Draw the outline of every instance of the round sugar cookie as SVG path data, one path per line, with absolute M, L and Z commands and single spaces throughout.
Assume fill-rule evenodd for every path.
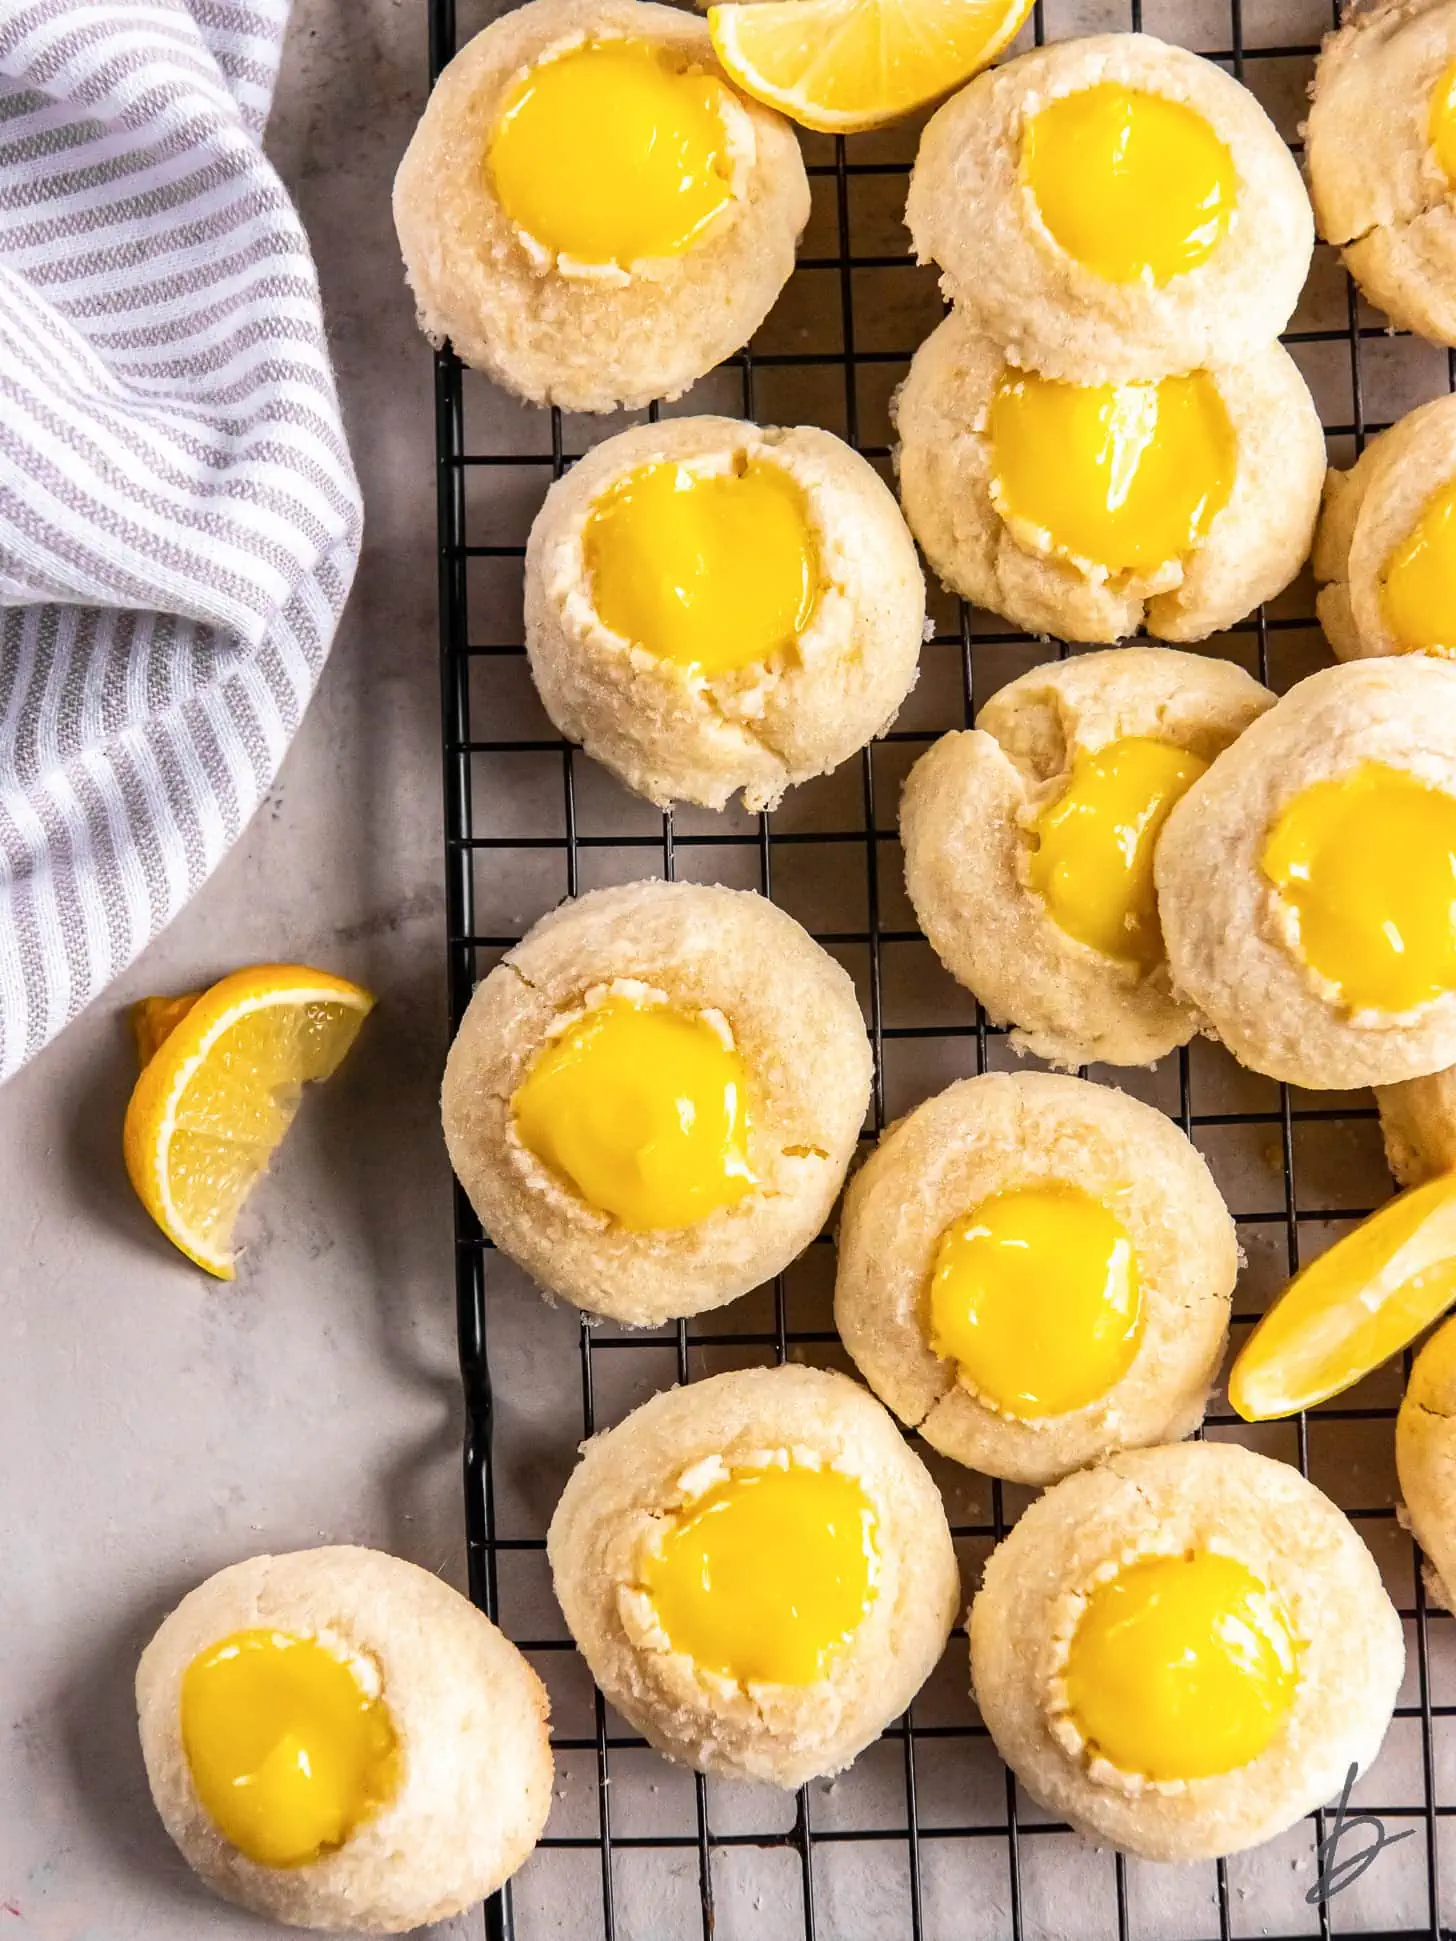
M 1043 1485 L 1116 1449 L 1177 1440 L 1198 1426 L 1224 1351 L 1239 1252 L 1234 1225 L 1200 1153 L 1166 1115 L 1126 1094 L 1073 1077 L 1025 1071 L 966 1078 L 930 1099 L 890 1129 L 848 1187 L 840 1229 L 834 1320 L 846 1347 L 874 1391 L 933 1448 L 969 1467 L 1017 1482 Z
M 1401 1187 L 1414 1187 L 1456 1167 L 1456 1068 L 1449 1067 L 1432 1074 L 1393 1085 L 1377 1087 L 1375 1092 L 1387 1162 L 1394 1178 Z
M 1171 991 L 1153 887 L 1153 856 L 1163 823 L 1184 789 L 1274 701 L 1269 693 L 1234 663 L 1169 649 L 1132 647 L 1049 662 L 1005 686 L 981 710 L 974 730 L 946 734 L 917 762 L 905 784 L 899 813 L 907 889 L 919 923 L 945 967 L 980 1000 L 994 1021 L 1015 1025 L 1014 1044 L 1051 1063 L 1145 1065 L 1190 1039 L 1199 1028 L 1198 1014 Z
M 1349 471 L 1330 470 L 1312 559 L 1319 586 L 1316 605 L 1321 625 L 1339 659 L 1421 652 L 1456 658 L 1456 397 L 1444 397 L 1420 407 L 1371 440 Z
M 554 1782 L 545 1690 L 523 1657 L 484 1614 L 426 1570 L 379 1552 L 340 1546 L 251 1559 L 224 1569 L 188 1594 L 160 1627 L 142 1655 L 135 1680 L 141 1742 L 152 1795 L 168 1832 L 193 1870 L 222 1897 L 289 1926 L 394 1934 L 448 1919 L 493 1893 L 529 1856 L 545 1826 Z
M 924 586 L 914 546 L 892 495 L 866 460 L 829 433 L 810 427 L 775 430 L 714 416 L 643 424 L 597 446 L 552 487 L 532 528 L 526 555 L 525 614 L 529 662 L 543 704 L 557 727 L 633 789 L 664 808 L 677 799 L 722 809 L 736 793 L 752 811 L 775 806 L 787 788 L 834 768 L 892 722 L 916 677 L 925 621 Z
M 1142 380 L 1245 361 L 1276 339 L 1294 310 L 1313 252 L 1313 226 L 1308 197 L 1287 147 L 1253 95 L 1214 63 L 1147 35 L 1119 33 L 1053 43 L 980 74 L 938 111 L 923 132 L 905 210 L 916 257 L 940 265 L 945 293 L 1017 365 L 1075 383 Z
M 1119 386 L 1068 384 L 1016 369 L 968 312 L 955 311 L 920 346 L 895 402 L 900 492 L 905 515 L 932 568 L 951 590 L 1028 632 L 1084 642 L 1114 642 L 1143 628 L 1161 640 L 1192 642 L 1232 625 L 1290 584 L 1309 554 L 1326 466 L 1324 434 L 1304 380 L 1283 347 L 1269 343 L 1238 364 Z
M 527 0 L 469 40 L 440 76 L 395 178 L 393 215 L 423 331 L 527 401 L 598 413 L 676 396 L 750 339 L 787 281 L 810 206 L 807 177 L 790 123 L 731 87 L 713 55 L 707 22 L 652 0 Z
M 1456 1577 L 1456 1322 L 1447 1319 L 1427 1340 L 1416 1357 L 1397 1417 L 1395 1436 L 1396 1467 L 1409 1526 L 1429 1562 L 1425 1581 L 1438 1604 L 1452 1610 Z
M 1226 1856 L 1269 1840 L 1342 1791 L 1350 1766 L 1369 1766 L 1389 1724 L 1404 1668 L 1403 1628 L 1369 1550 L 1341 1511 L 1291 1467 L 1230 1443 L 1192 1442 L 1119 1454 L 1056 1485 L 1026 1511 L 990 1558 L 969 1621 L 973 1691 L 997 1749 L 1035 1801 L 1088 1837 L 1146 1859 L 1181 1862 Z
M 572 1635 L 608 1702 L 666 1756 L 709 1774 L 790 1788 L 843 1769 L 910 1703 L 940 1657 L 960 1604 L 959 1576 L 949 1529 L 935 1485 L 887 1412 L 859 1385 L 831 1371 L 786 1365 L 731 1372 L 657 1395 L 586 1447 L 550 1522 L 547 1547 L 556 1593 Z
M 1369 301 L 1386 312 L 1392 324 L 1444 345 L 1456 344 L 1456 7 L 1451 0 L 1389 0 L 1346 15 L 1344 26 L 1326 39 L 1314 76 L 1304 148 L 1320 236 L 1339 247 L 1346 266 Z
M 1456 666 L 1418 654 L 1397 658 L 1354 661 L 1315 674 L 1298 684 L 1221 756 L 1174 807 L 1156 847 L 1153 870 L 1173 989 L 1198 1008 L 1241 1064 L 1310 1090 L 1397 1084 L 1456 1064 L 1456 944 L 1450 926 L 1456 828 Z
M 843 1181 L 869 1102 L 873 1058 L 851 978 L 793 919 L 756 893 L 703 884 L 647 881 L 596 891 L 563 904 L 536 924 L 477 988 L 448 1057 L 441 1104 L 451 1162 L 489 1236 L 547 1289 L 594 1313 L 645 1326 L 723 1305 L 780 1272 L 821 1230 Z

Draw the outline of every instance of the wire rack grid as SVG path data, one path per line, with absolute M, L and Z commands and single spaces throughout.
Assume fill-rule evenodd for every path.
M 655 1757 L 591 1688 L 548 1593 L 543 1529 L 579 1442 L 661 1387 L 723 1367 L 791 1358 L 844 1366 L 831 1320 L 832 1247 L 824 1239 L 771 1286 L 721 1312 L 644 1334 L 596 1324 L 545 1303 L 487 1243 L 459 1189 L 455 1203 L 458 1318 L 466 1413 L 464 1473 L 470 1593 L 522 1645 L 552 1692 L 559 1790 L 538 1856 L 483 1912 L 491 1941 L 665 1941 L 804 1936 L 804 1941 L 966 1941 L 982 1936 L 1170 1941 L 1354 1933 L 1441 1936 L 1456 1913 L 1456 1865 L 1441 1827 L 1456 1807 L 1456 1626 L 1428 1604 L 1413 1546 L 1398 1525 L 1390 1432 L 1404 1371 L 1387 1370 L 1308 1418 L 1250 1433 L 1216 1396 L 1205 1433 L 1239 1438 L 1296 1464 L 1342 1503 L 1372 1545 L 1407 1627 L 1410 1671 L 1386 1748 L 1353 1797 L 1406 1838 L 1336 1900 L 1309 1902 L 1323 1813 L 1253 1855 L 1203 1867 L 1164 1869 L 1088 1849 L 1029 1802 L 996 1758 L 966 1694 L 963 1636 L 911 1711 L 842 1779 L 784 1799 L 678 1772 Z M 584 420 L 512 406 L 444 351 L 436 359 L 436 410 L 449 999 L 456 1024 L 480 975 L 558 898 L 614 880 L 681 875 L 756 888 L 787 906 L 856 976 L 874 1045 L 876 1076 L 867 1137 L 951 1078 L 1011 1064 L 1004 1036 L 936 967 L 902 896 L 895 819 L 899 782 L 918 752 L 1049 649 L 941 597 L 917 692 L 891 732 L 854 762 L 765 815 L 649 812 L 555 735 L 529 694 L 518 601 L 524 534 L 548 482 L 627 419 Z M 755 343 L 671 408 L 824 424 L 889 469 L 888 396 L 941 310 L 932 274 L 912 267 L 898 219 L 918 128 L 854 140 L 805 138 L 815 208 L 794 279 Z M 1152 1073 L 1093 1072 L 1166 1108 L 1205 1152 L 1236 1214 L 1248 1264 L 1235 1305 L 1236 1342 L 1289 1274 L 1390 1192 L 1368 1096 L 1301 1095 L 1250 1077 L 1202 1042 Z M 1332 16 L 1320 0 L 1038 0 L 1024 43 L 1116 28 L 1152 31 L 1212 56 L 1255 90 L 1295 149 L 1310 64 Z M 1447 354 L 1386 333 L 1323 249 L 1287 342 L 1320 404 L 1335 462 L 1347 462 L 1380 425 L 1456 382 Z M 1325 658 L 1304 583 L 1210 646 L 1280 690 Z M 923 1452 L 943 1487 L 968 1585 L 1027 1497 Z M 432 78 L 486 16 L 458 0 L 428 0 Z

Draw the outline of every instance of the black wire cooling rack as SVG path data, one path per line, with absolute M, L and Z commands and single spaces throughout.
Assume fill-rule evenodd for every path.
M 1371 1544 L 1406 1623 L 1410 1668 L 1388 1744 L 1351 1803 L 1407 1837 L 1335 1899 L 1310 1901 L 1327 1812 L 1253 1855 L 1199 1868 L 1159 1868 L 1088 1849 L 1038 1811 L 1000 1764 L 967 1698 L 963 1640 L 910 1712 L 844 1778 L 783 1801 L 682 1773 L 656 1758 L 591 1689 L 548 1594 L 543 1530 L 578 1443 L 656 1389 L 720 1366 L 786 1358 L 837 1362 L 828 1298 L 833 1250 L 823 1240 L 771 1287 L 726 1310 L 645 1334 L 594 1324 L 547 1304 L 487 1245 L 459 1189 L 455 1201 L 458 1320 L 467 1423 L 464 1465 L 470 1593 L 523 1647 L 551 1688 L 560 1787 L 539 1855 L 485 1910 L 485 1932 L 499 1941 L 575 1940 L 964 1941 L 982 1937 L 1200 1941 L 1247 1935 L 1447 1935 L 1456 1916 L 1456 1838 L 1441 1828 L 1456 1806 L 1456 1626 L 1427 1604 L 1413 1547 L 1397 1523 L 1391 1430 L 1403 1371 L 1387 1370 L 1309 1418 L 1249 1432 L 1217 1397 L 1206 1427 L 1292 1461 L 1342 1503 Z M 790 908 L 857 977 L 877 1060 L 868 1137 L 952 1077 L 1010 1063 L 1004 1038 L 935 965 L 903 898 L 895 824 L 899 780 L 920 749 L 1049 649 L 941 597 L 918 688 L 893 731 L 854 762 L 765 815 L 649 812 L 550 731 L 525 675 L 518 593 L 525 532 L 547 485 L 584 449 L 623 424 L 515 407 L 444 351 L 435 363 L 449 1000 L 457 1024 L 479 976 L 557 899 L 606 881 L 677 873 L 758 888 Z M 672 408 L 824 424 L 887 469 L 889 394 L 940 312 L 932 274 L 911 266 L 899 217 L 917 128 L 848 140 L 805 138 L 815 208 L 794 279 L 755 343 Z M 1155 1073 L 1095 1073 L 1163 1105 L 1207 1155 L 1237 1216 L 1248 1261 L 1235 1318 L 1236 1341 L 1293 1269 L 1390 1192 L 1368 1096 L 1301 1095 L 1248 1076 L 1202 1043 Z M 1248 83 L 1296 148 L 1311 60 L 1332 18 L 1323 0 L 1038 0 L 1025 40 L 1131 27 L 1196 46 Z M 1447 354 L 1384 332 L 1323 248 L 1287 342 L 1319 402 L 1336 463 L 1348 463 L 1368 434 L 1456 382 Z M 1324 659 L 1307 581 L 1212 646 L 1280 690 Z M 951 1513 L 967 1585 L 1026 1497 L 929 1457 Z M 452 0 L 429 0 L 431 76 L 484 20 Z

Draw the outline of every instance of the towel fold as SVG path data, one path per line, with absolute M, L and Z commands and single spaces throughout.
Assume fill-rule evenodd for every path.
M 10 0 L 0 13 L 0 1078 L 7 1078 L 121 971 L 199 887 L 264 797 L 319 675 L 357 563 L 362 517 L 330 366 L 313 264 L 296 212 L 259 146 L 286 26 L 288 0 Z

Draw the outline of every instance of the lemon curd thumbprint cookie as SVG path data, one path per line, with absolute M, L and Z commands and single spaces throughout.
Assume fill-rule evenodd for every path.
M 1196 641 L 1235 623 L 1292 582 L 1310 552 L 1326 469 L 1324 434 L 1306 384 L 1287 352 L 1275 342 L 1251 352 L 1241 362 L 1194 369 L 1159 379 L 1082 382 L 1052 378 L 1009 362 L 1002 345 L 958 308 L 919 347 L 895 402 L 901 505 L 930 565 L 949 588 L 1028 632 L 1087 642 L 1114 642 L 1143 628 L 1159 640 Z
M 1223 1355 L 1239 1255 L 1234 1225 L 1200 1153 L 1166 1115 L 1120 1091 L 1057 1074 L 1018 1071 L 962 1079 L 889 1130 L 847 1191 L 839 1238 L 835 1323 L 858 1368 L 883 1400 L 936 1450 L 988 1475 L 1043 1484 L 1118 1448 L 1177 1439 L 1197 1427 Z
M 1375 1089 L 1386 1158 L 1395 1181 L 1403 1187 L 1416 1186 L 1456 1168 L 1456 1066 L 1426 1076 Z
M 908 895 L 927 938 L 948 971 L 977 996 L 995 1020 L 1016 1026 L 1016 1044 L 1055 1064 L 1146 1064 L 1189 1040 L 1200 1028 L 1199 1014 L 1172 989 L 1154 885 L 1156 844 L 1174 807 L 1218 755 L 1273 703 L 1273 696 L 1233 663 L 1167 649 L 1132 647 L 1048 663 L 1007 684 L 981 708 L 975 729 L 946 734 L 914 765 L 902 795 L 900 822 Z
M 872 1056 L 852 979 L 793 919 L 758 894 L 711 885 L 651 881 L 600 890 L 566 903 L 539 922 L 478 987 L 448 1058 L 443 1091 L 444 1126 L 451 1160 L 489 1236 L 542 1284 L 587 1311 L 649 1326 L 724 1304 L 780 1272 L 819 1233 L 834 1203 L 862 1126 L 870 1094 Z
M 1157 901 L 1173 987 L 1204 1016 L 1241 1064 L 1309 1090 L 1396 1085 L 1456 1064 L 1456 665 L 1422 655 L 1349 661 L 1301 681 L 1211 764 L 1171 811 L 1153 857 Z
M 493 1893 L 529 1856 L 547 1821 L 553 1778 L 545 1691 L 524 1658 L 483 1613 L 429 1572 L 380 1552 L 341 1546 L 248 1560 L 219 1572 L 189 1594 L 166 1619 L 142 1655 L 135 1683 L 141 1741 L 151 1792 L 168 1832 L 191 1867 L 221 1896 L 277 1921 L 320 1929 L 392 1934 L 447 1919 Z
M 1213 62 L 1143 34 L 1113 34 L 1046 45 L 979 76 L 939 110 L 924 130 L 905 210 L 917 258 L 939 264 L 946 295 L 1018 365 L 1077 384 L 1140 381 L 1241 362 L 1275 340 L 1295 308 L 1312 255 L 1313 225 L 1309 201 L 1290 151 L 1254 96 Z
M 547 1546 L 555 1589 L 570 1630 L 605 1698 L 661 1752 L 702 1772 L 789 1787 L 841 1770 L 909 1704 L 941 1656 L 959 1607 L 959 1579 L 951 1536 L 936 1485 L 887 1412 L 863 1389 L 840 1374 L 789 1364 L 726 1373 L 657 1395 L 586 1447 L 552 1518 Z
M 1429 1563 L 1426 1582 L 1440 1605 L 1453 1610 L 1453 1587 L 1456 1583 L 1456 1321 L 1448 1320 L 1427 1339 L 1413 1365 L 1396 1423 L 1396 1462 L 1401 1493 L 1411 1529 Z
M 1404 1667 L 1403 1630 L 1373 1558 L 1347 1517 L 1293 1468 L 1232 1444 L 1191 1442 L 1119 1454 L 1056 1485 L 1027 1510 L 989 1560 L 969 1621 L 973 1694 L 999 1752 L 1034 1799 L 1090 1838 L 1157 1861 L 1188 1861 L 1229 1855 L 1273 1838 L 1343 1789 L 1350 1769 L 1371 1763 L 1390 1721 Z
M 1319 586 L 1317 612 L 1323 630 L 1340 660 L 1420 652 L 1447 659 L 1456 658 L 1456 397 L 1448 396 L 1418 407 L 1369 442 L 1349 471 L 1329 470 L 1312 563 Z
M 1326 40 L 1314 77 L 1304 148 L 1320 235 L 1339 248 L 1346 267 L 1370 302 L 1386 312 L 1392 324 L 1440 344 L 1456 345 L 1456 4 L 1451 0 L 1385 0 L 1384 4 L 1345 11 L 1343 27 Z
M 749 340 L 788 279 L 809 210 L 809 186 L 789 122 L 733 88 L 715 58 L 706 21 L 649 0 L 526 0 L 469 41 L 440 77 L 395 178 L 395 224 L 423 330 L 526 400 L 599 413 L 677 395 Z
M 916 678 L 925 622 L 924 584 L 913 543 L 892 495 L 870 464 L 840 440 L 817 428 L 767 429 L 729 419 L 702 416 L 642 425 L 601 443 L 552 486 L 532 529 L 525 561 L 526 644 L 537 689 L 553 722 L 636 791 L 663 808 L 678 799 L 720 809 L 738 792 L 750 811 L 775 806 L 787 787 L 834 768 L 891 723 Z

